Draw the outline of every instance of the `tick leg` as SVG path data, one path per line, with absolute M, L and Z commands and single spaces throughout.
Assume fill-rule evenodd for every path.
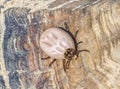
M 51 66 L 56 60 L 57 59 L 53 59 L 53 60 L 49 65 L 50 68 Z
M 68 69 L 69 69 L 70 61 L 70 60 L 65 61 L 67 60 L 65 59 L 63 59 L 63 66 L 65 73 L 67 68 Z
M 78 34 L 79 30 L 78 29 L 75 33 L 74 37 L 76 38 Z
M 81 41 L 76 44 L 79 45 L 81 43 L 83 43 L 83 41 Z
M 70 30 L 66 22 L 64 22 L 65 29 L 69 32 L 70 32 Z
M 69 59 L 66 64 L 66 69 L 69 69 L 70 61 Z
M 67 60 L 67 62 L 65 62 L 64 67 L 65 65 L 65 69 L 69 69 L 70 60 Z
M 78 50 L 77 53 L 84 52 L 82 51 L 89 52 L 89 50 L 88 50 Z
M 67 60 L 63 59 L 63 66 L 65 73 L 66 71 L 66 61 Z
M 50 58 L 49 56 L 45 58 L 41 58 L 41 60 L 46 60 Z

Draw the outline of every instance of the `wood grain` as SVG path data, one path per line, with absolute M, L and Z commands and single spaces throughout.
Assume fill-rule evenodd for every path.
M 102 1 L 94 0 L 84 0 L 86 1 L 78 0 L 72 2 L 66 1 L 68 0 L 63 0 L 63 2 L 54 1 L 50 3 L 47 9 L 43 9 L 35 8 L 31 9 L 31 7 L 24 8 L 16 7 L 11 8 L 6 5 L 12 1 L 5 4 L 6 6 L 1 13 L 1 19 L 0 26 L 1 26 L 0 30 L 2 31 L 1 35 L 2 41 L 0 41 L 2 45 L 0 46 L 1 48 L 0 54 L 2 55 L 0 59 L 0 88 L 5 89 L 120 89 L 120 84 L 119 86 L 120 80 L 120 41 L 119 43 L 120 37 L 120 0 L 111 1 L 113 0 L 100 0 Z M 54 59 L 42 60 L 41 61 L 41 57 L 47 57 L 47 55 L 41 50 L 39 42 L 40 37 L 43 31 L 50 27 L 65 27 L 63 22 L 66 22 L 70 29 L 70 30 L 74 35 L 77 30 L 80 30 L 77 37 L 77 41 L 84 41 L 79 45 L 79 49 L 86 49 L 90 51 L 90 53 L 85 52 L 81 52 L 78 59 L 71 62 L 69 69 L 65 72 L 63 68 L 63 60 L 58 60 L 50 67 L 47 65 Z M 36 4 L 37 6 L 41 4 Z

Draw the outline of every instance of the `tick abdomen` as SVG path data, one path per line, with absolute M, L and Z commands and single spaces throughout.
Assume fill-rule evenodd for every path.
M 48 29 L 44 32 L 43 33 L 41 36 L 40 41 L 40 45 L 42 50 L 49 56 L 53 58 L 60 59 L 64 59 L 64 54 L 66 51 L 66 49 L 70 48 L 74 48 L 75 50 L 75 45 L 73 40 L 71 36 L 65 31 L 59 28 L 50 28 Z

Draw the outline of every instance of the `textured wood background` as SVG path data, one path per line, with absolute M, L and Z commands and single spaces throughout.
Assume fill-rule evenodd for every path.
M 120 37 L 120 1 L 118 0 L 69 0 L 38 0 L 31 1 L 17 0 L 4 0 L 0 2 L 0 50 L 0 89 L 120 89 L 120 41 L 119 43 Z M 41 56 L 42 58 L 48 55 L 44 54 L 40 47 L 39 40 L 41 35 L 47 28 L 55 26 L 56 27 L 64 27 L 64 22 L 68 22 L 67 23 L 72 33 L 74 34 L 76 30 L 79 30 L 77 41 L 83 41 L 83 43 L 79 45 L 79 49 L 88 49 L 91 53 L 82 52 L 77 60 L 71 62 L 69 69 L 65 72 L 63 68 L 63 64 L 62 60 L 57 60 L 51 67 L 47 67 L 52 60 L 53 59 L 45 60 L 41 60 Z

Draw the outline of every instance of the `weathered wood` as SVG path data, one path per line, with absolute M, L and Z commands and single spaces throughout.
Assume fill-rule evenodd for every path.
M 2 49 L 0 52 L 2 56 L 0 60 L 0 89 L 120 89 L 120 54 L 119 56 L 120 50 L 120 41 L 119 43 L 120 37 L 120 0 L 111 1 L 113 0 L 98 1 L 100 0 L 83 0 L 70 1 L 65 0 L 61 1 L 54 1 L 50 3 L 47 9 L 42 10 L 38 8 L 33 10 L 28 9 L 31 7 L 24 8 L 16 7 L 11 8 L 3 9 L 4 13 L 1 13 L 1 18 L 6 20 L 0 20 L 1 31 L 2 31 L 1 35 L 2 41 L 0 41 L 2 45 L 1 47 Z M 70 30 L 74 35 L 77 30 L 80 30 L 77 37 L 77 41 L 83 41 L 83 43 L 79 44 L 79 49 L 86 49 L 90 51 L 90 53 L 86 52 L 81 52 L 78 59 L 71 62 L 68 70 L 64 71 L 63 66 L 63 60 L 58 60 L 49 68 L 49 63 L 54 59 L 42 60 L 41 61 L 41 57 L 47 57 L 47 55 L 41 50 L 39 42 L 40 37 L 43 31 L 50 27 L 64 27 L 64 22 L 66 22 L 70 29 Z M 5 23 L 5 27 L 1 26 Z

